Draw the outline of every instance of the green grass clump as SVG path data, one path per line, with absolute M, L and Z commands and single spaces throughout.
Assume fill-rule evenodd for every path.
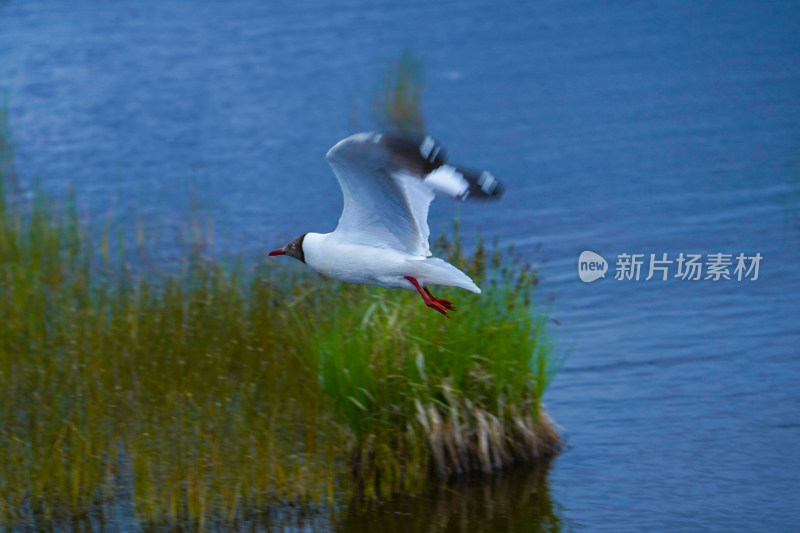
M 314 325 L 308 332 L 322 387 L 330 400 L 337 418 L 352 432 L 353 454 L 350 467 L 368 493 L 403 492 L 424 482 L 427 473 L 433 470 L 441 477 L 478 470 L 491 472 L 518 461 L 538 458 L 555 453 L 561 443 L 541 405 L 541 396 L 554 372 L 551 344 L 544 338 L 545 318 L 534 311 L 530 301 L 536 281 L 535 272 L 524 264 L 502 269 L 500 252 L 493 253 L 491 269 L 485 266 L 487 254 L 480 243 L 470 259 L 461 252 L 457 230 L 450 240 L 440 239 L 438 249 L 453 263 L 483 282 L 484 293 L 480 296 L 450 288 L 438 288 L 435 293 L 460 304 L 449 320 L 431 312 L 418 298 L 402 291 L 366 289 L 348 294 L 350 298 L 322 304 L 323 313 L 310 312 Z M 341 312 L 328 313 L 329 306 L 337 306 Z M 325 293 L 339 295 L 339 287 Z

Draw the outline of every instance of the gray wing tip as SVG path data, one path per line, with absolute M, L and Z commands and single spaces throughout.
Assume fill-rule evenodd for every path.
M 442 144 L 429 135 L 407 135 L 395 133 L 382 133 L 380 137 L 380 142 L 398 162 L 399 165 L 410 169 L 418 173 L 421 177 L 428 174 L 446 163 L 447 154 Z
M 446 163 L 446 152 L 441 144 L 430 136 L 424 135 L 412 136 L 389 132 L 364 132 L 352 135 L 336 143 L 327 153 L 326 157 L 329 162 L 334 163 L 349 159 L 355 160 L 368 154 L 377 155 L 374 150 L 379 147 L 383 150 L 389 162 L 391 170 L 405 169 L 421 178 Z
M 503 195 L 505 188 L 500 181 L 487 171 L 478 171 L 466 168 L 449 165 L 444 165 L 424 177 L 424 182 L 438 193 L 459 200 L 497 200 Z
M 505 193 L 505 185 L 489 172 L 446 164 L 447 154 L 443 146 L 430 135 L 408 135 L 391 132 L 362 132 L 350 136 L 340 141 L 327 152 L 327 160 L 332 164 L 348 159 L 354 162 L 375 153 L 369 151 L 378 147 L 385 148 L 391 170 L 406 170 L 426 182 L 440 193 L 463 200 L 497 200 Z
M 489 172 L 451 165 L 447 165 L 447 152 L 439 142 L 429 135 L 421 135 L 413 136 L 390 133 L 381 135 L 380 143 L 387 147 L 394 156 L 402 160 L 405 167 L 417 170 L 418 176 L 433 186 L 434 182 L 445 187 L 438 192 L 463 200 L 497 200 L 505 193 L 505 187 L 502 182 Z M 446 172 L 439 172 L 436 180 L 429 180 L 439 169 L 446 169 Z
M 468 184 L 468 195 L 462 199 L 483 200 L 498 200 L 502 197 L 506 190 L 505 185 L 490 172 L 456 167 L 463 175 Z

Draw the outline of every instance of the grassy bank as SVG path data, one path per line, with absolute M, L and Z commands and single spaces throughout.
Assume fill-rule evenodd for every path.
M 421 491 L 429 480 L 472 470 L 494 470 L 518 460 L 534 460 L 555 452 L 559 441 L 539 404 L 551 373 L 551 349 L 544 335 L 544 323 L 530 307 L 535 281 L 533 271 L 519 264 L 503 267 L 503 257 L 480 248 L 468 259 L 460 250 L 457 238 L 438 243 L 444 255 L 482 281 L 484 295 L 440 289 L 437 293 L 460 306 L 449 320 L 426 308 L 413 293 L 339 284 L 282 262 L 263 260 L 253 265 L 227 264 L 195 257 L 168 271 L 136 268 L 126 264 L 123 244 L 94 238 L 72 208 L 61 209 L 40 195 L 30 204 L 13 206 L 4 190 L 0 194 L 0 465 L 0 522 L 82 513 L 131 491 L 138 517 L 156 522 L 234 518 L 242 509 L 282 501 L 333 501 L 357 494 L 372 497 Z

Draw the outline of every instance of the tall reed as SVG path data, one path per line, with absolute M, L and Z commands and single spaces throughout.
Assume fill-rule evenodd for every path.
M 520 266 L 484 268 L 486 254 L 480 246 L 470 260 L 459 253 L 449 259 L 476 273 L 485 268 L 484 294 L 477 297 L 463 291 L 440 291 L 460 307 L 449 320 L 429 310 L 410 292 L 380 290 L 331 282 L 286 265 L 263 262 L 249 269 L 196 258 L 176 269 L 143 273 L 124 261 L 125 253 L 97 254 L 91 231 L 80 223 L 74 206 L 62 210 L 40 194 L 27 209 L 13 209 L 0 191 L 0 465 L 0 522 L 28 512 L 41 517 L 85 510 L 122 492 L 123 471 L 128 467 L 138 515 L 158 520 L 201 519 L 213 510 L 232 517 L 242 506 L 289 500 L 326 500 L 360 491 L 370 497 L 421 490 L 431 470 L 443 475 L 477 469 L 487 470 L 552 453 L 558 441 L 539 406 L 549 373 L 551 348 L 544 334 L 544 319 L 531 308 L 532 272 Z

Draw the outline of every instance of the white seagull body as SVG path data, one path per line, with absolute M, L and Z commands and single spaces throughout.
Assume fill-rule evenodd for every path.
M 427 218 L 429 206 L 436 193 L 459 199 L 486 199 L 499 197 L 504 189 L 489 172 L 474 172 L 446 164 L 442 147 L 430 137 L 416 139 L 381 133 L 360 133 L 339 141 L 326 156 L 338 180 L 344 196 L 344 209 L 336 229 L 328 234 L 307 233 L 280 249 L 272 251 L 269 255 L 291 255 L 325 276 L 342 281 L 419 291 L 427 305 L 447 316 L 447 309 L 455 309 L 449 301 L 432 297 L 427 285 L 455 286 L 477 293 L 482 291 L 467 275 L 445 261 L 431 256 Z

